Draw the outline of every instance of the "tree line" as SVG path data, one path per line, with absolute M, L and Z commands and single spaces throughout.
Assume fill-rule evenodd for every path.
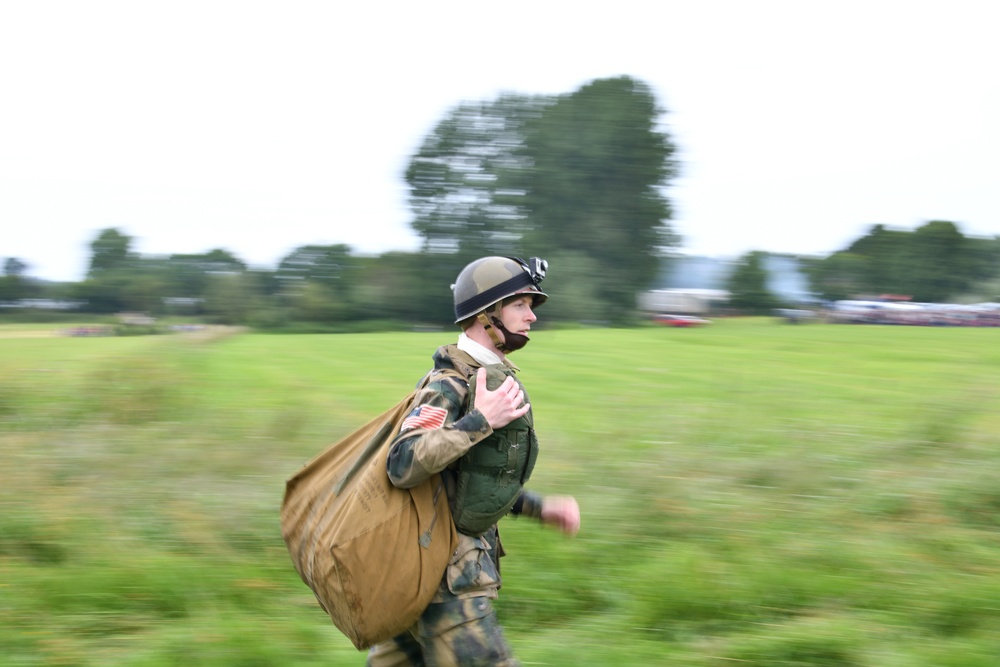
M 159 316 L 174 314 L 265 329 L 364 330 L 401 326 L 437 326 L 450 323 L 452 308 L 449 286 L 464 264 L 484 254 L 545 257 L 552 267 L 545 288 L 560 296 L 546 304 L 546 322 L 592 321 L 620 325 L 637 321 L 636 295 L 652 287 L 681 240 L 670 223 L 672 212 L 666 191 L 678 172 L 674 145 L 660 121 L 665 113 L 645 83 L 629 77 L 594 80 L 572 93 L 556 96 L 501 95 L 493 101 L 459 103 L 429 132 L 405 169 L 413 228 L 422 242 L 418 252 L 391 252 L 372 257 L 355 255 L 348 245 L 305 245 L 294 250 L 271 269 L 252 268 L 226 249 L 158 257 L 137 255 L 131 237 L 117 228 L 102 229 L 93 240 L 88 274 L 78 283 L 47 283 L 31 279 L 24 261 L 8 257 L 0 277 L 0 303 L 40 297 L 75 302 L 87 313 L 108 314 L 129 311 Z M 878 225 L 847 248 L 824 258 L 800 258 L 817 298 L 828 299 L 890 292 L 909 295 L 918 300 L 938 300 L 981 291 L 997 297 L 1000 240 L 965 238 L 954 223 L 935 220 L 912 232 L 890 230 Z M 768 290 L 762 264 L 763 250 L 742 256 L 728 281 L 732 307 L 743 312 L 761 312 L 784 304 Z
M 115 228 L 101 230 L 91 245 L 91 260 L 85 279 L 76 284 L 52 286 L 28 280 L 22 267 L 8 272 L 0 289 L 0 302 L 41 295 L 76 300 L 90 313 L 140 311 L 152 314 L 185 313 L 220 322 L 249 324 L 256 327 L 373 328 L 390 321 L 430 326 L 452 321 L 450 285 L 465 263 L 485 254 L 545 257 L 554 268 L 545 286 L 561 295 L 547 310 L 548 320 L 571 319 L 586 311 L 586 319 L 626 324 L 635 312 L 636 292 L 656 278 L 661 255 L 679 242 L 670 225 L 670 208 L 665 192 L 675 174 L 674 147 L 659 121 L 664 112 L 646 84 L 628 76 L 592 81 L 569 95 L 529 97 L 504 93 L 492 102 L 458 104 L 429 133 L 405 169 L 414 227 L 422 242 L 418 253 L 391 252 L 375 257 L 356 256 L 347 245 L 310 245 L 297 248 L 271 270 L 251 268 L 224 248 L 200 254 L 145 257 L 135 254 L 130 236 Z
M 844 248 L 825 257 L 797 257 L 817 302 L 851 299 L 876 299 L 884 297 L 901 297 L 914 302 L 938 303 L 951 301 L 966 303 L 1000 301 L 1000 237 L 985 238 L 963 235 L 955 222 L 934 219 L 911 231 L 888 228 L 880 224 L 873 225 L 867 233 Z M 727 281 L 731 307 L 747 312 L 767 312 L 775 308 L 791 306 L 769 291 L 763 251 L 753 251 L 741 257 Z

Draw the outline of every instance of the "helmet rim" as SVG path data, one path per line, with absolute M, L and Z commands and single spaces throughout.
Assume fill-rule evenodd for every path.
M 534 298 L 533 306 L 542 305 L 549 296 L 540 289 L 538 284 L 544 277 L 547 266 L 546 261 L 531 257 L 530 264 L 517 257 L 485 257 L 468 264 L 460 273 L 453 288 L 455 299 L 454 309 L 456 325 L 486 310 L 506 298 L 518 294 L 529 294 Z M 462 283 L 475 282 L 472 273 L 485 262 L 498 262 L 513 263 L 520 269 L 509 278 L 481 290 L 477 287 L 471 295 L 458 302 L 461 288 L 468 287 Z

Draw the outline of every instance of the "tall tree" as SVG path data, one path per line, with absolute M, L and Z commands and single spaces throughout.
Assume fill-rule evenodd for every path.
M 749 314 L 766 314 L 779 305 L 779 301 L 769 290 L 767 285 L 768 279 L 765 263 L 765 253 L 757 250 L 746 254 L 740 259 L 728 280 L 727 288 L 730 294 L 729 303 L 732 307 Z
M 425 253 L 410 253 L 392 252 L 366 261 L 358 281 L 356 308 L 368 318 L 387 319 L 400 319 L 412 326 L 428 325 L 447 326 L 454 320 L 452 295 L 450 287 L 462 267 L 457 255 L 437 255 Z
M 4 259 L 2 275 L 0 275 L 0 301 L 14 302 L 31 296 L 33 291 L 33 284 L 26 276 L 28 265 L 18 258 L 14 257 Z
M 647 85 L 629 77 L 595 80 L 573 93 L 558 98 L 528 124 L 522 154 L 533 169 L 520 175 L 531 231 L 524 244 L 541 253 L 580 252 L 596 261 L 601 278 L 600 297 L 608 304 L 611 320 L 626 320 L 635 305 L 636 294 L 654 282 L 662 255 L 679 241 L 669 224 L 671 209 L 663 190 L 676 174 L 673 144 L 658 124 L 662 111 Z
M 125 269 L 135 257 L 131 249 L 133 238 L 114 228 L 108 228 L 100 232 L 91 245 L 92 252 L 88 276 L 93 277 L 100 273 L 115 269 Z
M 277 278 L 287 282 L 314 282 L 322 284 L 329 288 L 345 291 L 351 277 L 350 273 L 356 261 L 351 257 L 351 247 L 343 243 L 334 245 L 309 245 L 298 247 L 281 260 L 277 269 Z
M 211 276 L 246 272 L 247 266 L 243 261 L 225 249 L 214 249 L 206 253 L 184 254 L 172 254 L 163 265 L 162 270 L 167 276 L 169 286 L 167 296 L 199 299 L 204 298 Z
M 908 232 L 888 229 L 883 225 L 877 224 L 872 226 L 868 233 L 855 241 L 848 247 L 847 252 L 858 260 L 854 263 L 856 290 L 855 295 L 875 295 L 885 293 L 909 293 L 910 289 L 905 276 L 907 260 Z M 845 262 L 838 262 L 843 269 Z
M 953 222 L 936 220 L 928 222 L 915 230 L 912 236 L 913 255 L 922 274 L 919 293 L 920 301 L 942 301 L 952 298 L 968 287 L 971 282 L 971 266 L 967 261 L 971 256 L 967 241 Z
M 988 238 L 967 237 L 966 264 L 969 268 L 970 278 L 969 288 L 971 300 L 978 301 L 995 301 L 1000 302 L 1000 235 Z
M 944 301 L 956 298 L 975 281 L 992 278 L 996 269 L 990 264 L 988 246 L 966 239 L 953 222 L 936 220 L 928 222 L 912 231 L 886 229 L 883 225 L 874 225 L 869 233 L 853 242 L 846 251 L 852 258 L 850 267 L 838 256 L 845 253 L 837 253 L 826 259 L 819 268 L 819 275 L 841 274 L 841 285 L 851 284 L 853 288 L 852 296 L 875 296 L 888 293 L 908 296 L 917 301 Z M 853 274 L 850 281 L 842 280 L 848 268 Z
M 594 81 L 574 93 L 556 98 L 503 96 L 493 103 L 463 103 L 434 129 L 410 164 L 406 174 L 416 219 L 412 225 L 424 240 L 424 251 L 452 258 L 457 268 L 475 256 L 487 254 L 544 255 L 566 254 L 591 259 L 600 277 L 597 299 L 611 321 L 626 321 L 634 309 L 636 293 L 649 287 L 656 275 L 662 253 L 679 242 L 668 222 L 672 211 L 663 191 L 676 172 L 673 144 L 658 124 L 662 111 L 646 85 L 628 77 Z
M 29 266 L 23 261 L 15 257 L 9 257 L 4 260 L 3 267 L 3 275 L 9 277 L 19 278 L 24 276 Z
M 281 260 L 276 272 L 276 278 L 282 284 L 282 299 L 293 307 L 292 317 L 303 321 L 318 322 L 332 322 L 347 318 L 351 312 L 351 301 L 353 297 L 357 260 L 350 255 L 350 246 L 343 244 L 330 245 L 309 245 L 298 247 Z
M 837 300 L 855 298 L 860 294 L 866 293 L 862 283 L 868 262 L 864 256 L 846 251 L 840 251 L 832 254 L 822 259 L 807 263 L 807 270 L 812 290 L 826 300 Z
M 462 103 L 454 109 L 433 129 L 407 167 L 405 177 L 410 189 L 410 203 L 415 215 L 412 226 L 423 240 L 423 252 L 435 254 L 455 254 L 467 258 L 487 254 L 509 255 L 515 252 L 524 231 L 524 213 L 515 194 L 504 190 L 510 179 L 506 172 L 525 170 L 529 166 L 517 152 L 523 141 L 523 128 L 526 120 L 538 114 L 543 100 L 504 94 L 494 102 Z

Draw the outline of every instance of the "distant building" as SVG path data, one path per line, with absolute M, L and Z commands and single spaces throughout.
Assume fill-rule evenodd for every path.
M 34 298 L 27 298 L 14 301 L 0 302 L 0 308 L 5 308 L 20 309 L 25 308 L 45 310 L 70 310 L 80 308 L 84 303 L 76 300 L 65 300 Z
M 638 305 L 641 311 L 652 314 L 707 315 L 727 301 L 729 297 L 729 293 L 723 290 L 703 289 L 685 289 L 670 289 L 652 290 L 641 293 L 638 298 Z
M 668 313 L 705 315 L 725 304 L 730 295 L 726 289 L 730 276 L 737 265 L 738 260 L 697 256 L 675 256 L 668 259 L 653 289 L 639 295 L 638 302 L 640 309 L 649 313 Z M 767 254 L 764 267 L 768 275 L 767 286 L 771 293 L 789 304 L 812 304 L 818 301 L 809 290 L 809 284 L 798 260 L 791 256 Z

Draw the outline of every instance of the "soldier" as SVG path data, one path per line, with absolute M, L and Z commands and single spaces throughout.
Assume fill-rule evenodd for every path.
M 536 320 L 534 310 L 548 298 L 539 288 L 548 263 L 533 257 L 528 263 L 518 258 L 486 257 L 466 265 L 453 286 L 456 322 L 462 329 L 457 344 L 442 346 L 433 355 L 432 379 L 419 397 L 391 446 L 387 463 L 389 479 L 398 487 L 409 488 L 440 471 L 460 540 L 434 598 L 415 626 L 395 638 L 371 647 L 366 664 L 372 667 L 518 666 L 503 636 L 491 603 L 500 587 L 499 560 L 503 553 L 496 522 L 505 514 L 532 518 L 573 535 L 579 530 L 580 516 L 577 500 L 569 496 L 542 497 L 524 489 L 535 462 L 538 451 L 530 402 L 506 355 L 527 345 L 529 329 Z M 450 375 L 434 380 L 433 373 L 446 369 L 458 371 L 467 381 Z

